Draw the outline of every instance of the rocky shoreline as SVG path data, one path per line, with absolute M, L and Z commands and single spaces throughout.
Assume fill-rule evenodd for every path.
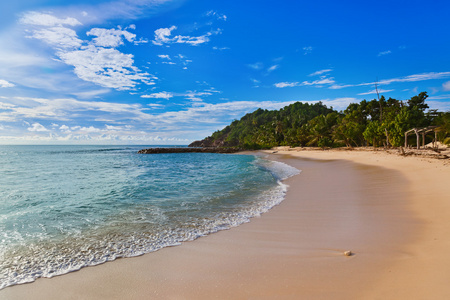
M 155 154 L 178 153 L 229 153 L 227 154 L 235 153 L 243 150 L 239 148 L 229 147 L 198 147 L 200 148 L 194 147 L 180 147 L 178 148 L 153 148 L 143 149 L 138 151 L 138 154 Z

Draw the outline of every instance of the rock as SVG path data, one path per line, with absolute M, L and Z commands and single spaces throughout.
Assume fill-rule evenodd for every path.
M 234 147 L 202 147 L 198 148 L 192 147 L 186 148 L 188 147 L 176 147 L 172 148 L 152 148 L 140 150 L 139 149 L 138 154 L 151 154 L 174 153 L 235 153 L 241 151 L 242 149 Z
M 351 256 L 354 254 L 349 250 L 347 251 L 345 251 L 344 254 L 346 256 Z

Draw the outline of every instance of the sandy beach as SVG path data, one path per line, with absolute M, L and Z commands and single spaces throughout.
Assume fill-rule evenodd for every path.
M 0 299 L 450 299 L 450 293 L 450 165 L 449 161 L 412 157 L 403 157 L 378 151 L 280 151 L 257 152 L 300 169 L 302 173 L 285 181 L 289 186 L 286 198 L 282 203 L 263 215 L 237 227 L 139 257 L 123 259 L 49 279 L 40 279 L 33 283 L 14 286 L 0 290 Z M 346 250 L 352 250 L 353 256 L 343 255 Z

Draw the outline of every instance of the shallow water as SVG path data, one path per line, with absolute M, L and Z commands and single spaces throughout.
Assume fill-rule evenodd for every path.
M 119 258 L 136 256 L 238 225 L 266 211 L 283 200 L 286 187 L 279 181 L 296 174 L 298 170 L 284 164 L 246 155 L 233 155 L 198 153 L 142 155 L 136 153 L 141 147 L 65 146 L 0 146 L 0 289 L 10 285 L 34 281 L 38 277 L 50 277 Z

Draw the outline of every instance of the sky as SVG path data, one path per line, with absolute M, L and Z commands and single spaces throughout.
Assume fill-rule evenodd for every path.
M 373 1 L 227 0 L 89 0 L 17 0 L 0 2 L 0 144 L 44 144 L 185 145 L 205 137 L 258 108 L 278 109 L 297 101 L 313 103 L 320 101 L 340 111 L 352 103 L 376 98 L 375 82 L 381 95 L 405 101 L 423 91 L 429 92 L 427 102 L 431 108 L 450 111 L 450 2 L 446 0 Z

